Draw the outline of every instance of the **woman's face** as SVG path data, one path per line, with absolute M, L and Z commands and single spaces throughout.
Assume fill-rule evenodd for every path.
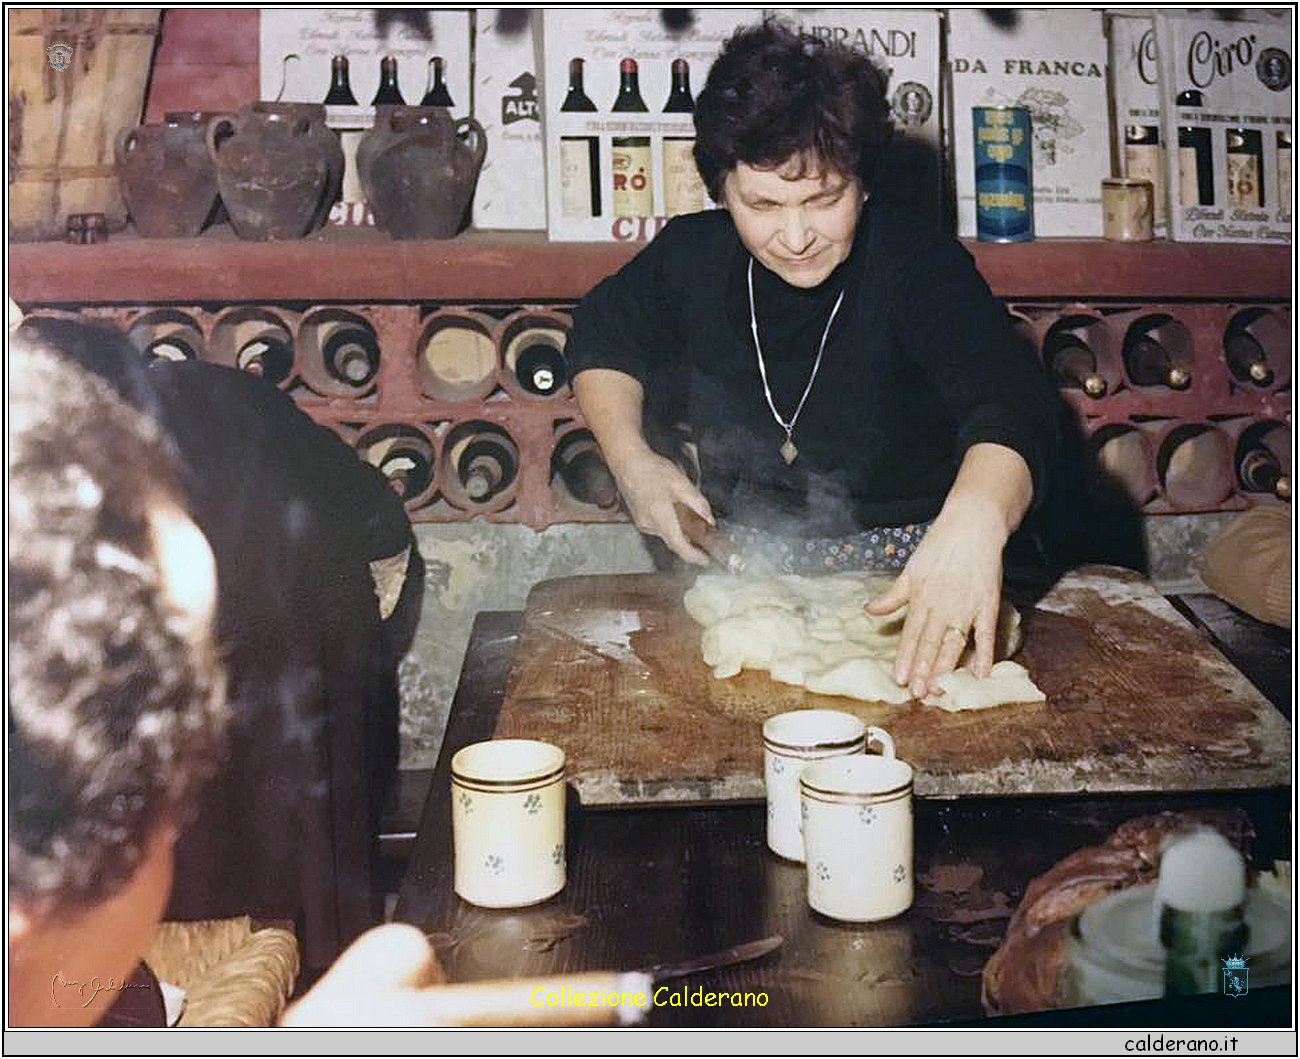
M 744 245 L 756 259 L 790 285 L 808 289 L 822 283 L 850 253 L 864 198 L 861 180 L 794 158 L 774 169 L 758 169 L 741 162 L 724 177 L 723 199 Z

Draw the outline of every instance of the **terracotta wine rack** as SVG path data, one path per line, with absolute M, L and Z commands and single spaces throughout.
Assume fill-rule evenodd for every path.
M 554 467 L 557 444 L 569 433 L 586 428 L 567 383 L 548 396 L 528 392 L 512 370 L 520 350 L 531 343 L 561 347 L 569 327 L 571 302 L 537 304 L 263 303 L 216 305 L 100 305 L 71 309 L 36 309 L 36 314 L 77 315 L 111 321 L 128 332 L 141 350 L 161 341 L 165 355 L 186 355 L 261 371 L 290 395 L 305 412 L 337 433 L 392 477 L 414 521 L 447 522 L 476 518 L 541 527 L 560 522 L 624 521 L 622 507 L 580 502 L 566 489 Z M 1258 302 L 1126 302 L 1004 299 L 1017 328 L 1041 357 L 1055 331 L 1070 327 L 1085 338 L 1106 388 L 1098 398 L 1066 384 L 1060 390 L 1087 440 L 1094 475 L 1116 476 L 1139 511 L 1149 514 L 1237 510 L 1275 497 L 1245 490 L 1234 469 L 1243 449 L 1266 433 L 1289 467 L 1291 416 L 1291 307 L 1269 300 Z M 1152 322 L 1190 378 L 1182 389 L 1135 383 L 1123 360 L 1126 335 Z M 321 352 L 323 336 L 338 326 L 351 326 L 374 337 L 379 362 L 356 383 L 327 370 Z M 474 497 L 456 475 L 455 457 L 463 437 L 482 434 L 494 438 L 507 466 L 486 496 Z M 1274 372 L 1264 385 L 1232 372 L 1225 351 L 1225 337 L 1244 314 L 1256 318 L 1254 332 Z M 257 349 L 256 364 L 241 364 L 241 349 Z
M 1106 393 L 1095 398 L 1076 385 L 1059 387 L 1087 440 L 1092 474 L 1115 477 L 1142 513 L 1153 514 L 1240 510 L 1255 503 L 1280 502 L 1271 494 L 1247 491 L 1237 479 L 1236 464 L 1244 446 L 1266 433 L 1290 474 L 1292 329 L 1290 307 L 1273 303 L 1040 303 L 1009 301 L 1007 307 L 1022 335 L 1043 355 L 1053 331 L 1063 326 L 1080 329 L 1097 360 L 1097 371 L 1106 382 Z M 1137 385 L 1123 356 L 1127 338 L 1149 326 L 1159 326 L 1171 354 L 1190 377 L 1182 389 L 1164 385 Z M 1250 322 L 1273 374 L 1262 384 L 1232 371 L 1225 348 L 1227 336 L 1239 329 L 1243 321 Z M 1279 445 L 1274 429 L 1285 439 Z

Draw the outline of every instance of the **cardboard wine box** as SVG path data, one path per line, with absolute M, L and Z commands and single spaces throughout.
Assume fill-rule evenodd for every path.
M 473 225 L 480 229 L 542 230 L 547 227 L 541 119 L 533 26 L 541 15 L 528 9 L 508 9 L 477 9 L 474 21 L 474 115 L 487 133 L 488 148 L 473 202 Z
M 1111 173 L 1107 86 L 1107 47 L 1100 9 L 998 9 L 956 8 L 949 10 L 948 65 L 952 97 L 951 135 L 959 236 L 975 238 L 975 163 L 972 108 L 979 106 L 1013 106 L 1027 108 L 1031 113 L 1033 214 L 1035 237 L 1094 237 L 1102 235 L 1101 181 Z
M 556 241 L 646 241 L 675 214 L 711 206 L 699 180 L 690 153 L 694 137 L 692 113 L 663 111 L 672 87 L 672 64 L 676 59 L 687 62 L 691 94 L 697 93 L 724 40 L 738 27 L 758 21 L 759 9 L 718 9 L 552 8 L 542 11 L 542 32 L 537 36 L 538 67 L 542 72 L 542 102 L 546 166 L 547 232 Z M 638 88 L 645 111 L 614 111 L 624 60 L 635 62 Z M 573 60 L 580 60 L 584 110 L 566 109 Z
M 1176 147 L 1165 158 L 1171 207 L 1171 235 L 1176 241 L 1290 243 L 1292 236 L 1291 140 L 1293 124 L 1292 84 L 1294 68 L 1292 12 L 1287 11 L 1284 18 L 1261 14 L 1258 19 L 1225 20 L 1208 15 L 1156 14 L 1155 20 L 1162 113 L 1162 138 Z
M 346 157 L 342 197 L 331 212 L 331 223 L 353 225 L 373 224 L 355 170 L 355 150 L 362 136 L 373 125 L 374 108 L 369 105 L 379 85 L 380 61 L 386 55 L 398 59 L 398 83 L 406 104 L 418 105 L 428 88 L 434 56 L 443 57 L 445 83 L 453 102 L 452 114 L 457 118 L 471 113 L 470 17 L 469 10 L 263 8 L 260 13 L 260 82 L 262 98 L 301 102 L 321 102 L 330 88 L 332 56 L 343 54 L 348 58 L 350 85 L 359 106 L 327 108 L 327 124 L 339 132 Z

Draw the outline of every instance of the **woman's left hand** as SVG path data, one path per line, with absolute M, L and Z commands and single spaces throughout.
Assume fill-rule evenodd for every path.
M 971 669 L 978 678 L 986 677 L 992 669 L 1002 581 L 1002 548 L 1027 507 L 1030 487 L 1028 469 L 1018 454 L 999 445 L 973 445 L 941 512 L 890 589 L 866 604 L 867 612 L 881 617 L 908 606 L 895 663 L 894 678 L 917 698 L 941 691 L 936 680 L 954 670 L 974 631 L 975 651 Z

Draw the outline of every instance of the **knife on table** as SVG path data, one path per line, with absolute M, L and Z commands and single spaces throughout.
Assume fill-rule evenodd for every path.
M 746 564 L 733 543 L 718 529 L 689 508 L 681 504 L 674 504 L 678 520 L 688 540 L 706 554 L 714 562 L 721 566 L 730 573 L 739 574 L 745 572 Z
M 632 972 L 596 972 L 442 985 L 423 990 L 419 1007 L 424 1025 L 477 1027 L 546 1026 L 610 1026 L 640 1023 L 652 1006 L 656 984 L 759 959 L 783 945 L 783 936 L 774 935 L 677 963 L 660 963 Z M 621 1002 L 640 993 L 645 1001 L 639 1006 Z M 609 1003 L 611 997 L 619 997 L 619 1003 Z

